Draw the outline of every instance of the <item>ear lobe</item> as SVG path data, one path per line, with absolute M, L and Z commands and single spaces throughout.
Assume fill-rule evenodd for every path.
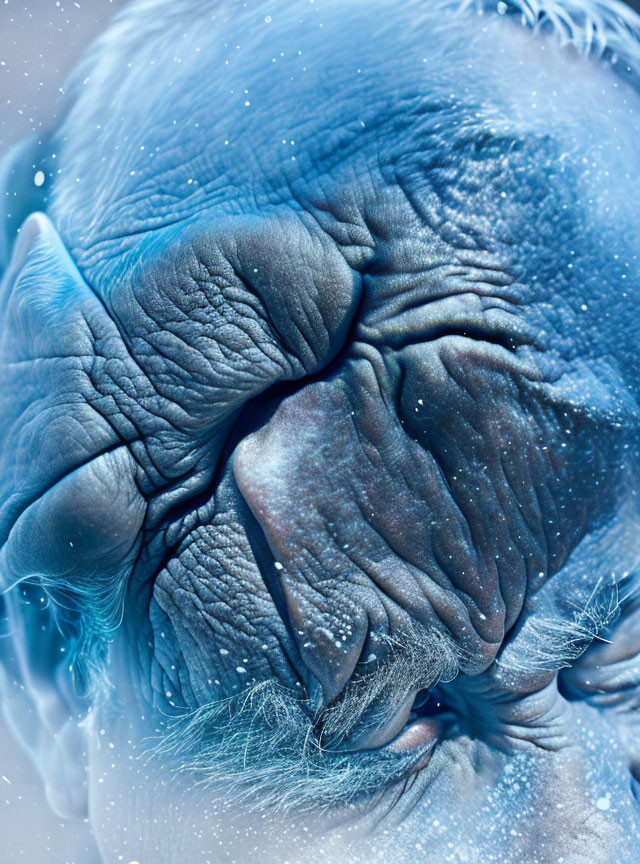
M 89 703 L 74 692 L 71 662 L 71 646 L 56 624 L 52 608 L 40 586 L 24 584 L 4 596 L 9 637 L 3 641 L 2 661 L 4 668 L 0 684 L 3 711 L 12 731 L 32 759 L 43 780 L 49 805 L 63 819 L 84 819 L 88 813 L 88 795 L 86 777 L 86 733 L 84 725 Z

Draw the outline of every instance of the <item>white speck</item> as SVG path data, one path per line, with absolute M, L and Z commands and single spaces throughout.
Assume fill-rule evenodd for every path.
M 11 785 L 10 780 L 4 775 L 2 775 L 2 780 L 8 784 Z
M 35 173 L 33 181 L 35 186 L 39 187 L 43 185 L 45 181 L 45 173 L 41 170 L 39 170 Z
M 283 569 L 283 566 L 281 562 L 277 561 L 274 564 L 275 569 L 279 571 Z
M 237 668 L 236 666 L 236 671 L 240 674 L 245 674 L 247 670 L 246 669 L 246 668 L 242 666 L 238 666 Z
M 222 648 L 218 650 L 221 656 L 225 656 L 229 654 L 229 651 L 226 649 Z
M 272 16 L 268 15 L 264 18 L 265 23 L 271 23 L 272 19 Z
M 582 311 L 587 311 L 588 307 L 586 304 L 582 304 L 580 308 L 581 308 Z
M 596 807 L 600 810 L 605 811 L 609 809 L 611 805 L 611 802 L 609 796 L 603 796 L 598 799 L 596 803 Z

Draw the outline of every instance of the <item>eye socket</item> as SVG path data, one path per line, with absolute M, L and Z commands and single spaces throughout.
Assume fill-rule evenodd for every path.
M 420 690 L 409 695 L 406 700 L 391 713 L 382 713 L 382 719 L 376 723 L 374 719 L 366 720 L 333 749 L 342 752 L 372 751 L 376 750 L 411 751 L 432 743 L 435 745 L 438 734 L 438 722 L 428 723 L 424 721 L 435 721 L 449 711 L 440 690 L 433 688 Z
M 446 710 L 445 705 L 444 695 L 439 689 L 435 688 L 420 690 L 417 694 L 412 707 L 411 717 L 431 717 L 441 713 Z
M 563 670 L 559 673 L 558 686 L 563 696 L 572 701 L 586 699 L 599 708 L 622 707 L 628 702 L 629 708 L 640 705 L 640 604 L 636 601 L 633 607 L 626 609 L 606 633 L 600 635 L 571 667 Z
M 429 690 L 421 690 L 416 696 L 407 722 L 399 735 L 388 744 L 386 749 L 398 752 L 422 751 L 427 759 L 425 765 L 434 749 L 445 733 L 445 727 L 449 725 L 452 717 L 451 712 L 438 689 Z

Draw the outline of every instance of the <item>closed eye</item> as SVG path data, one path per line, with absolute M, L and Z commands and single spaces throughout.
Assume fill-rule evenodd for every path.
M 586 699 L 596 707 L 635 710 L 640 706 L 640 603 L 637 596 L 633 603 L 621 612 L 620 616 L 588 649 L 574 665 L 562 671 L 559 683 L 564 696 L 571 700 Z

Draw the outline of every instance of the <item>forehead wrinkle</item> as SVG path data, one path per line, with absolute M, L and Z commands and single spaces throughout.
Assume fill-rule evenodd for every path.
M 219 103 L 211 85 L 203 87 L 178 83 L 189 63 L 176 64 L 174 93 L 181 89 L 181 122 L 175 123 L 175 100 L 166 100 L 167 72 L 162 63 L 147 69 L 148 54 L 133 55 L 134 71 L 126 71 L 129 64 L 112 62 L 119 51 L 105 36 L 85 93 L 81 93 L 58 132 L 64 173 L 53 182 L 51 209 L 70 248 L 78 251 L 111 236 L 133 234 L 183 220 L 218 204 L 246 209 L 271 206 L 294 196 L 302 202 L 310 179 L 330 177 L 335 186 L 346 180 L 352 194 L 373 160 L 382 171 L 384 165 L 433 145 L 428 140 L 434 128 L 453 129 L 461 122 L 485 129 L 508 121 L 514 135 L 522 134 L 535 121 L 519 104 L 523 97 L 507 81 L 491 86 L 496 74 L 490 65 L 481 63 L 487 39 L 505 41 L 495 27 L 466 30 L 476 38 L 462 46 L 453 17 L 440 15 L 447 38 L 436 39 L 420 19 L 421 3 L 409 5 L 416 19 L 407 47 L 417 52 L 420 32 L 430 34 L 423 51 L 428 62 L 416 70 L 401 52 L 392 70 L 368 58 L 360 76 L 336 63 L 319 71 L 317 62 L 293 85 L 271 87 L 247 109 L 241 106 L 217 115 L 210 105 Z M 249 92 L 264 73 L 272 74 L 268 54 L 262 46 L 239 78 L 216 77 L 219 96 L 231 107 L 224 87 L 247 84 Z M 95 121 L 102 121 L 102 162 L 95 163 L 95 140 L 85 140 Z M 475 58 L 475 72 L 455 79 L 455 93 L 450 73 L 466 58 Z M 142 114 L 137 93 L 150 87 L 144 110 L 156 100 L 159 113 Z M 105 94 L 109 96 L 110 115 L 121 113 L 121 124 L 107 123 L 102 115 Z M 549 113 L 540 110 L 538 123 L 554 126 Z M 301 88 L 292 110 L 290 87 Z M 211 62 L 200 52 L 195 69 Z M 161 143 L 155 158 L 148 158 L 154 141 Z M 164 53 L 177 50 L 164 35 Z M 312 112 L 300 110 L 300 104 L 315 106 Z M 579 105 L 572 122 L 581 123 Z M 429 24 L 439 16 L 422 15 Z M 143 137 L 147 142 L 143 151 L 137 147 Z M 91 176 L 91 196 L 84 201 Z M 84 163 L 91 153 L 91 172 Z M 179 41 L 180 50 L 186 50 L 187 42 Z M 181 152 L 176 165 L 175 148 Z
M 77 211 L 87 192 L 86 182 L 91 176 L 90 206 L 95 224 L 85 227 L 82 233 L 108 230 L 109 224 L 126 222 L 153 197 L 153 219 L 164 204 L 172 217 L 189 211 L 180 200 L 198 198 L 199 191 L 188 179 L 212 185 L 214 193 L 225 179 L 231 184 L 240 184 L 249 195 L 257 160 L 261 196 L 267 194 L 271 186 L 289 182 L 300 147 L 294 136 L 306 136 L 310 163 L 336 152 L 341 160 L 362 146 L 362 131 L 368 124 L 377 129 L 381 105 L 386 112 L 399 84 L 397 71 L 390 72 L 368 43 L 360 44 L 360 59 L 342 56 L 353 47 L 339 34 L 315 34 L 308 25 L 301 31 L 305 54 L 270 63 L 272 48 L 254 26 L 244 34 L 243 48 L 248 38 L 252 52 L 227 66 L 224 56 L 234 56 L 231 36 L 242 29 L 237 21 L 227 44 L 215 28 L 206 36 L 189 20 L 182 36 L 169 28 L 153 43 L 120 39 L 123 22 L 104 36 L 83 69 L 82 88 L 71 86 L 70 108 L 54 139 L 63 173 L 54 180 L 53 208 L 60 220 L 65 220 L 65 211 Z M 333 38 L 332 47 L 340 56 L 328 65 L 321 49 Z M 100 160 L 96 161 L 95 128 L 100 129 Z M 404 56 L 393 60 L 394 70 L 404 66 Z M 135 5 L 124 20 L 137 21 Z M 148 213 L 132 230 L 139 230 L 149 218 Z M 178 50 L 184 63 L 171 63 Z M 362 75 L 355 68 L 358 61 L 363 63 Z M 91 168 L 84 164 L 91 153 Z M 221 112 L 215 107 L 223 103 L 226 109 Z M 70 224 L 76 238 L 80 232 Z M 314 140 L 322 145 L 312 150 Z M 176 165 L 176 147 L 181 153 Z

